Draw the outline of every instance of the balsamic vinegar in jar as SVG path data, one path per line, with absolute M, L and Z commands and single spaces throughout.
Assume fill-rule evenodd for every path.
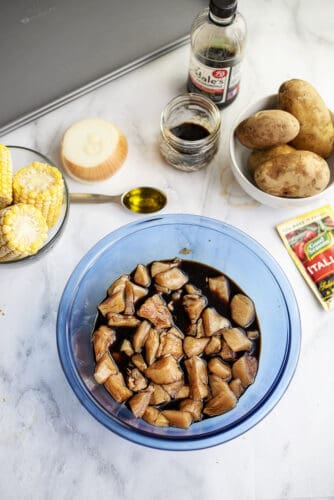
M 203 139 L 210 135 L 210 133 L 208 129 L 202 125 L 198 123 L 192 122 L 185 122 L 170 129 L 173 134 L 177 137 L 183 140 L 192 141 L 202 140 Z

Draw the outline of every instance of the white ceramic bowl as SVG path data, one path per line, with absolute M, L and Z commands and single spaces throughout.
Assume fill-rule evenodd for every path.
M 327 160 L 331 173 L 329 185 L 325 190 L 318 194 L 310 197 L 302 198 L 287 198 L 274 196 L 264 192 L 257 187 L 249 172 L 247 165 L 247 160 L 251 150 L 245 147 L 239 142 L 235 136 L 235 130 L 239 123 L 256 112 L 266 109 L 275 109 L 277 106 L 277 95 L 274 94 L 261 99 L 246 109 L 238 118 L 231 132 L 229 145 L 230 149 L 231 167 L 234 175 L 239 184 L 247 194 L 262 204 L 277 208 L 297 208 L 303 206 L 309 205 L 324 198 L 333 187 L 334 183 L 334 153 Z

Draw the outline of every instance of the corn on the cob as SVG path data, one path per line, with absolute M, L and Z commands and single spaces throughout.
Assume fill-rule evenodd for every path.
M 16 204 L 0 210 L 0 261 L 10 261 L 19 259 L 28 255 L 35 254 L 43 245 L 47 238 L 48 227 L 45 220 L 40 211 L 31 205 L 25 204 Z
M 64 194 L 64 183 L 61 172 L 55 167 L 45 164 L 37 162 L 33 162 L 28 166 L 22 168 L 15 173 L 13 177 L 13 191 L 14 203 L 28 203 L 40 210 L 46 221 L 49 228 L 54 226 L 60 214 L 62 206 Z
M 0 209 L 4 208 L 12 203 L 13 196 L 12 195 L 12 164 L 10 152 L 8 148 L 0 143 Z

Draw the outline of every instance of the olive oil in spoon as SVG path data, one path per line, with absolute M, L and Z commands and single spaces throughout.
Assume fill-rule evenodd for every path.
M 101 203 L 112 202 L 120 205 L 135 213 L 147 214 L 156 212 L 164 208 L 167 202 L 167 196 L 161 191 L 152 187 L 137 187 L 120 195 L 110 195 L 87 193 L 70 193 L 70 203 Z

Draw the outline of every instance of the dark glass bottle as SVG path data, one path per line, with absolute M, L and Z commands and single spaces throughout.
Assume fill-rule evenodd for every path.
M 240 84 L 241 64 L 244 53 L 246 38 L 246 24 L 244 18 L 237 10 L 237 0 L 210 0 L 209 8 L 204 9 L 194 20 L 191 31 L 191 52 L 188 83 L 188 91 L 202 94 L 208 97 L 220 107 L 228 106 L 238 95 Z

